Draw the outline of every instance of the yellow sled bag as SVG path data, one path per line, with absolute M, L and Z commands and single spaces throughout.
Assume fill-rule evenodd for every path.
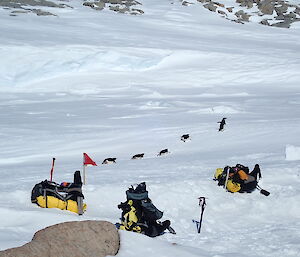
M 77 202 L 73 200 L 69 200 L 65 201 L 57 198 L 53 196 L 49 196 L 43 197 L 45 196 L 40 196 L 36 198 L 37 204 L 39 206 L 43 208 L 57 208 L 62 210 L 66 210 L 79 214 L 78 206 Z M 86 205 L 84 202 L 83 207 L 83 211 L 87 210 L 86 209 Z
M 227 190 L 234 193 L 235 192 L 239 192 L 241 189 L 241 185 L 238 183 L 232 181 L 232 179 L 229 179 L 226 186 Z
M 221 168 L 217 168 L 214 175 L 214 179 L 217 180 L 219 179 L 219 175 L 220 177 L 223 172 L 223 169 Z
M 45 180 L 35 185 L 32 191 L 31 198 L 31 202 L 34 203 L 43 208 L 57 208 L 63 210 L 68 210 L 77 214 L 82 215 L 85 210 L 86 210 L 86 206 L 83 202 L 84 197 L 82 193 L 82 186 L 80 174 L 80 171 L 76 171 L 74 175 L 74 183 L 67 183 L 65 182 L 60 185 L 54 182 Z
M 122 220 L 121 224 L 119 228 L 121 230 L 133 231 L 136 232 L 141 233 L 142 231 L 141 227 L 137 225 L 138 221 L 138 217 L 137 216 L 135 207 L 133 206 L 133 202 L 134 201 L 130 200 L 127 202 L 128 208 L 129 206 L 128 211 L 122 215 Z

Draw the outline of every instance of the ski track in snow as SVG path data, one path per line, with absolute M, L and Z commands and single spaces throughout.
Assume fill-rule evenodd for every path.
M 240 25 L 224 21 L 196 5 L 192 8 L 186 8 L 175 2 L 154 0 L 150 3 L 143 0 L 145 15 L 136 17 L 104 11 L 99 13 L 81 6 L 80 1 L 74 1 L 72 10 L 57 10 L 59 17 L 39 17 L 32 15 L 10 17 L 2 9 L 0 19 L 0 90 L 0 137 L 1 141 L 0 156 L 1 192 L 3 196 L 0 200 L 0 249 L 15 247 L 29 242 L 37 230 L 56 223 L 74 220 L 102 219 L 117 223 L 121 213 L 117 206 L 125 197 L 125 192 L 130 185 L 146 180 L 150 198 L 158 208 L 164 211 L 164 219 L 170 219 L 178 235 L 167 234 L 155 239 L 128 232 L 121 231 L 121 249 L 117 256 L 152 256 L 255 257 L 300 256 L 300 188 L 300 164 L 298 160 L 286 160 L 286 145 L 300 147 L 299 133 L 300 121 L 300 81 L 299 29 L 293 27 L 289 30 L 259 26 L 254 24 Z M 54 175 L 55 182 L 72 181 L 74 171 L 82 168 L 82 152 L 87 152 L 99 165 L 87 169 L 87 184 L 83 189 L 88 207 L 87 212 L 81 217 L 71 213 L 54 209 L 42 209 L 31 203 L 29 198 L 32 187 L 49 176 L 51 157 L 57 157 Z M 256 191 L 251 194 L 228 194 L 212 180 L 215 169 L 237 163 L 247 165 L 251 170 L 257 162 L 261 166 L 263 178 L 259 185 L 272 193 L 267 198 Z M 192 220 L 199 218 L 198 196 L 207 196 L 201 235 L 196 234 L 196 227 Z M 112 165 L 100 165 L 106 157 L 117 157 L 117 163 Z M 225 130 L 219 133 L 217 122 L 227 116 Z M 136 153 L 146 153 L 143 160 L 129 160 Z M 188 133 L 192 136 L 190 141 L 183 143 L 179 136 Z M 167 147 L 171 153 L 158 158 L 158 152 Z

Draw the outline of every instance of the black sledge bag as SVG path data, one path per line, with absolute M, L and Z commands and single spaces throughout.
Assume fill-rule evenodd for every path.
M 161 219 L 163 215 L 163 212 L 158 209 L 157 208 L 152 202 L 149 198 L 146 200 L 141 201 L 141 204 L 144 215 L 144 219 L 149 221 L 155 221 Z

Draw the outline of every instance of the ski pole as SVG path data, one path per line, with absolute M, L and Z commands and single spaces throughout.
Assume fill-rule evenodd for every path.
M 229 172 L 230 168 L 228 167 L 226 172 L 226 176 L 225 183 L 223 187 L 225 188 L 226 191 L 227 189 L 227 185 L 229 177 Z
M 53 158 L 52 162 L 52 166 L 50 172 L 50 180 L 52 183 L 53 172 L 54 168 L 55 158 Z
M 199 205 L 201 209 L 200 218 L 198 225 L 198 233 L 202 232 L 201 231 L 201 228 L 203 216 L 204 211 L 206 204 L 206 198 L 204 197 L 200 197 L 198 198 L 199 200 Z
M 270 195 L 270 191 L 269 193 L 268 191 L 263 189 L 257 184 L 256 188 L 261 191 L 260 192 L 260 193 L 266 196 Z

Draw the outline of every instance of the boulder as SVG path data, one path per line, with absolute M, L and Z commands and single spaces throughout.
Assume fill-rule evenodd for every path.
M 270 25 L 267 19 L 263 19 L 260 23 L 260 24 L 268 26 L 270 26 Z
M 235 16 L 239 18 L 239 20 L 243 21 L 247 21 L 248 22 L 250 17 L 252 16 L 246 13 L 242 10 L 239 10 L 239 11 L 235 13 Z
M 232 13 L 234 8 L 235 7 L 228 7 L 226 8 L 228 12 Z
M 211 2 L 211 3 L 204 4 L 203 6 L 210 11 L 215 12 L 216 12 L 217 7 L 218 6 L 214 5 L 215 4 Z
M 270 26 L 276 27 L 283 28 L 290 28 L 290 24 L 293 22 L 290 20 L 285 20 L 283 21 L 278 23 L 274 23 Z
M 187 1 L 183 1 L 182 4 L 184 6 L 188 6 L 192 4 L 193 3 L 191 3 Z
M 103 10 L 105 6 L 105 2 L 100 1 L 98 2 L 84 2 L 83 5 L 86 6 L 93 8 L 91 9 L 99 10 Z
M 241 8 L 242 7 L 252 8 L 253 6 L 253 0 L 236 0 L 236 2 L 240 4 Z
M 281 6 L 277 6 L 276 5 L 275 10 L 278 16 L 282 15 L 287 12 L 288 8 L 288 5 L 283 3 L 284 4 L 279 5 Z
M 28 243 L 20 247 L 9 249 L 4 251 L 0 251 L 0 257 L 59 257 L 104 257 L 108 255 L 116 255 L 119 249 L 120 244 L 120 240 L 118 232 L 114 224 L 104 221 L 74 221 L 72 222 L 67 222 L 51 226 L 36 232 L 31 242 Z
M 221 15 L 226 16 L 228 15 L 224 12 L 225 11 L 220 10 L 216 11 Z
M 264 14 L 271 15 L 272 15 L 275 8 L 275 5 L 273 1 L 271 0 L 262 0 L 258 5 L 259 10 Z

